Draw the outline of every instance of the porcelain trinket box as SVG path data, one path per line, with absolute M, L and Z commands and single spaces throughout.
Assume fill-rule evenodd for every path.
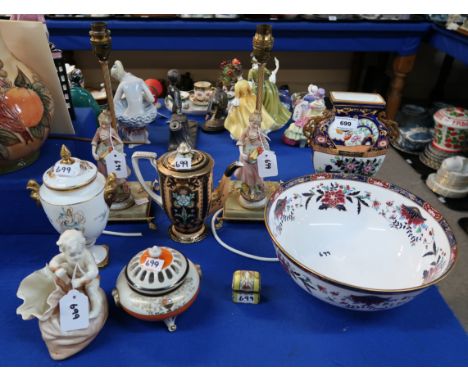
M 112 293 L 116 304 L 129 314 L 139 319 L 150 321 L 164 321 L 169 331 L 173 333 L 176 329 L 175 321 L 177 316 L 189 308 L 196 299 L 200 289 L 200 268 L 194 264 L 179 252 L 171 248 L 154 246 L 142 251 L 135 255 L 119 274 L 115 288 Z

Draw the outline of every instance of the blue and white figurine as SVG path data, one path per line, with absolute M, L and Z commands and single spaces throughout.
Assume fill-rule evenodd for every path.
M 116 117 L 119 123 L 119 128 L 123 138 L 131 142 L 146 143 L 150 143 L 147 125 L 154 121 L 157 116 L 157 109 L 154 103 L 154 98 L 148 87 L 143 80 L 124 70 L 122 63 L 117 59 L 111 69 L 111 74 L 113 78 L 117 79 L 120 83 L 114 96 L 114 101 Z

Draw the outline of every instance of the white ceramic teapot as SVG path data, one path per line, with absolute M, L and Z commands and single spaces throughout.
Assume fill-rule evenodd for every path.
M 35 180 L 29 180 L 27 187 L 31 192 L 31 198 L 41 204 L 50 222 L 60 234 L 69 229 L 76 229 L 82 231 L 86 239 L 86 245 L 93 255 L 97 265 L 102 268 L 108 261 L 108 247 L 104 245 L 94 245 L 107 224 L 109 213 L 109 207 L 112 203 L 117 185 L 115 174 L 111 174 L 106 178 L 99 172 L 93 163 L 73 157 L 64 144 L 61 149 L 61 159 L 54 166 L 49 168 L 43 175 L 43 183 L 41 187 Z

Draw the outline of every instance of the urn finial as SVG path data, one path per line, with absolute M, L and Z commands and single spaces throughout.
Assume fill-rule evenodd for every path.
M 73 164 L 74 162 L 73 158 L 71 157 L 71 153 L 67 147 L 67 146 L 63 144 L 61 148 L 60 154 L 62 159 L 61 159 L 60 163 L 65 164 Z

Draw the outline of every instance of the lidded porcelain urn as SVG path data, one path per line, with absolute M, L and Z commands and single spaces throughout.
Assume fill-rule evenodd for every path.
M 200 287 L 200 268 L 194 264 L 182 254 L 173 248 L 154 246 L 141 251 L 135 255 L 119 274 L 115 288 L 112 293 L 116 304 L 129 314 L 137 318 L 148 321 L 164 321 L 170 333 L 176 330 L 175 318 L 190 307 L 197 297 Z
M 112 173 L 106 178 L 99 172 L 93 163 L 73 157 L 64 144 L 61 149 L 61 160 L 58 161 L 43 174 L 43 182 L 41 186 L 34 180 L 29 180 L 27 187 L 31 192 L 31 197 L 42 206 L 50 222 L 60 234 L 69 229 L 76 229 L 82 231 L 86 241 L 86 245 L 93 255 L 97 265 L 103 267 L 108 263 L 108 247 L 104 245 L 94 245 L 97 239 L 107 225 L 109 214 L 109 207 L 112 203 L 116 187 L 116 176 Z
M 313 151 L 313 161 L 316 172 L 329 172 L 372 176 L 379 170 L 382 165 L 391 140 L 398 138 L 397 122 L 386 119 L 385 112 L 386 101 L 378 94 L 331 91 L 329 96 L 333 104 L 333 110 L 324 112 L 321 116 L 311 117 L 304 127 L 304 133 L 308 138 L 309 144 Z

